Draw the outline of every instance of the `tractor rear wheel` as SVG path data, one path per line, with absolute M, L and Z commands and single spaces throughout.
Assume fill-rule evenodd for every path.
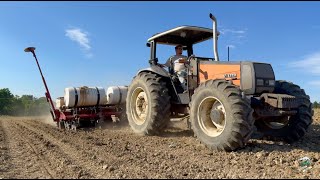
M 298 99 L 299 105 L 297 110 L 297 114 L 292 116 L 283 116 L 278 118 L 257 120 L 255 124 L 259 132 L 260 132 L 266 137 L 272 140 L 284 140 L 289 143 L 295 142 L 305 135 L 308 128 L 312 122 L 312 108 L 309 96 L 306 95 L 304 90 L 299 87 L 299 86 L 289 82 L 285 81 L 276 81 L 274 93 L 281 94 L 286 94 L 294 96 Z
M 225 80 L 209 80 L 200 85 L 194 92 L 190 105 L 191 109 L 190 114 L 191 125 L 195 135 L 200 141 L 210 148 L 219 151 L 232 151 L 239 148 L 244 147 L 248 140 L 249 140 L 253 130 L 253 119 L 252 115 L 253 111 L 248 101 L 243 98 L 239 88 Z
M 133 80 L 129 87 L 126 102 L 126 111 L 129 124 L 134 132 L 145 135 L 155 135 L 160 133 L 168 123 L 170 119 L 170 98 L 166 84 L 163 78 L 155 74 L 148 72 L 142 72 L 137 75 Z

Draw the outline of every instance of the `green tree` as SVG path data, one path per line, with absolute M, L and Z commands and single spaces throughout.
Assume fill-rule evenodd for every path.
M 11 114 L 13 109 L 12 110 L 12 105 L 14 100 L 14 96 L 13 95 L 8 88 L 2 88 L 4 89 L 0 89 L 0 115 L 7 115 Z
M 34 115 L 32 116 L 39 115 L 44 115 L 50 113 L 50 110 L 49 105 L 45 97 L 40 97 L 39 99 L 35 98 L 32 104 L 31 103 L 30 111 L 29 115 Z
M 21 98 L 20 97 L 22 103 L 24 107 L 24 115 L 30 115 L 34 112 L 31 111 L 34 109 L 32 109 L 35 98 L 34 99 L 33 95 L 22 95 Z
M 7 115 L 22 116 L 26 116 L 33 115 L 31 116 L 41 115 L 45 115 L 49 113 L 50 113 L 50 108 L 48 103 L 45 97 L 36 98 L 32 95 L 23 95 L 20 97 L 16 95 L 14 96 L 7 87 L 2 89 L 0 89 L 0 115 Z
M 9 115 L 14 115 L 21 116 L 25 115 L 25 110 L 24 105 L 22 101 L 19 96 L 16 95 L 14 98 L 12 106 L 12 113 Z

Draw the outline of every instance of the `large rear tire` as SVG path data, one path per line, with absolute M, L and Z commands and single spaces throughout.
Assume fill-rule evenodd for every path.
M 170 120 L 170 98 L 166 84 L 163 78 L 155 74 L 148 72 L 142 72 L 137 75 L 133 80 L 131 84 L 128 89 L 128 93 L 126 101 L 126 111 L 129 124 L 134 132 L 145 135 L 156 135 L 160 134 Z
M 232 151 L 244 147 L 248 140 L 249 140 L 253 130 L 253 119 L 252 115 L 253 111 L 248 101 L 242 98 L 241 90 L 239 88 L 224 80 L 209 80 L 200 85 L 195 91 L 192 97 L 190 114 L 191 125 L 195 135 L 200 141 L 210 148 L 219 151 Z
M 312 119 L 312 107 L 309 96 L 305 94 L 305 91 L 298 86 L 292 83 L 285 81 L 276 81 L 274 93 L 281 94 L 286 94 L 294 96 L 298 99 L 299 105 L 297 114 L 293 116 L 284 116 L 279 118 L 260 120 L 256 120 L 255 124 L 259 132 L 261 132 L 263 135 L 265 137 L 272 140 L 283 140 L 289 143 L 295 142 L 304 136 L 308 128 L 311 124 L 313 120 Z

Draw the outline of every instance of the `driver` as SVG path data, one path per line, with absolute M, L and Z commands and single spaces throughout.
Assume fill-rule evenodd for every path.
M 177 74 L 178 77 L 184 90 L 187 90 L 187 81 L 186 79 L 188 74 L 187 72 L 187 68 L 185 65 L 186 59 L 187 61 L 187 56 L 182 55 L 183 50 L 183 46 L 182 45 L 177 45 L 175 48 L 175 52 L 177 53 L 169 58 L 168 59 L 165 64 L 160 64 L 161 68 L 165 66 L 169 68 L 173 69 L 174 73 Z

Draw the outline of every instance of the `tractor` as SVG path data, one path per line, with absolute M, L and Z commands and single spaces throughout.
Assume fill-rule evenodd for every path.
M 130 127 L 136 133 L 144 135 L 158 135 L 165 130 L 171 118 L 178 117 L 186 119 L 196 138 L 210 149 L 220 151 L 233 151 L 245 147 L 247 143 L 252 137 L 253 132 L 257 131 L 265 137 L 274 140 L 281 140 L 292 143 L 302 138 L 305 134 L 312 122 L 313 113 L 310 98 L 299 86 L 291 82 L 280 80 L 275 80 L 275 75 L 272 66 L 267 63 L 244 61 L 220 61 L 217 49 L 217 41 L 220 34 L 217 28 L 217 19 L 210 13 L 213 29 L 194 26 L 181 26 L 154 35 L 146 41 L 151 53 L 149 62 L 150 67 L 140 70 L 134 77 L 129 87 L 126 102 L 126 113 Z M 158 44 L 173 46 L 182 45 L 187 52 L 186 65 L 188 69 L 187 82 L 187 90 L 184 90 L 172 69 L 167 70 L 158 63 L 156 52 Z M 194 45 L 212 39 L 213 44 L 213 57 L 203 57 L 194 55 L 193 50 Z

